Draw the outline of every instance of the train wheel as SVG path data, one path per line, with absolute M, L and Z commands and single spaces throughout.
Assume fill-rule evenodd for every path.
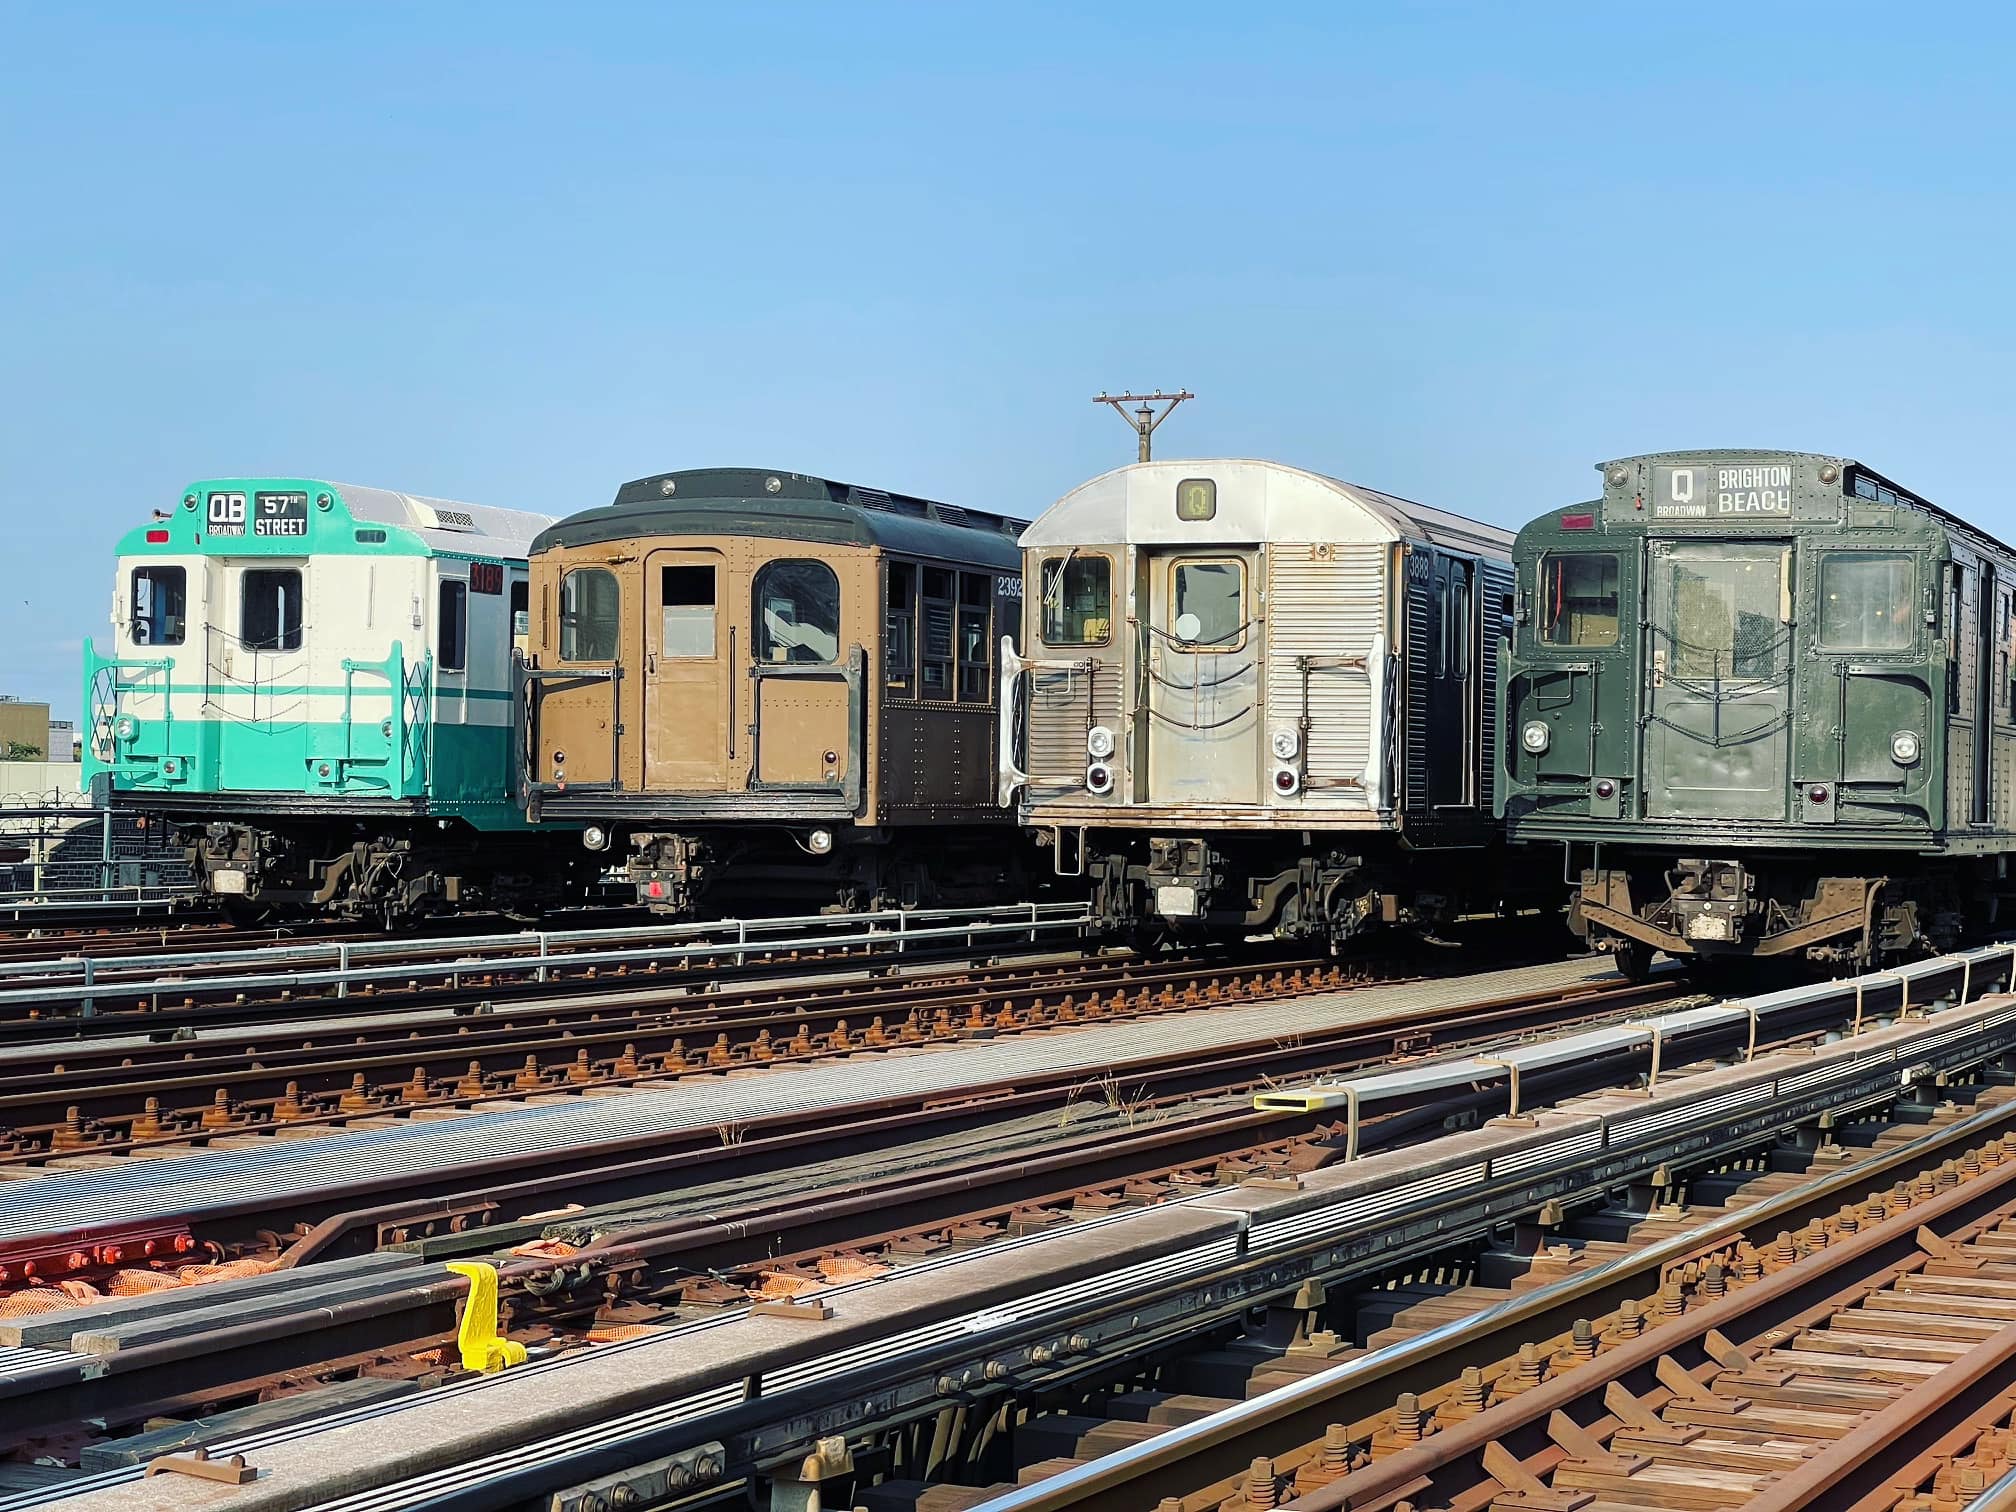
M 1652 947 L 1640 941 L 1628 940 L 1619 942 L 1613 952 L 1614 967 L 1628 980 L 1634 983 L 1641 983 L 1649 979 L 1653 954 Z

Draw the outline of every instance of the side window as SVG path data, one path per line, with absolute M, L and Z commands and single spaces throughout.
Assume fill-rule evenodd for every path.
M 131 637 L 136 644 L 150 646 L 183 644 L 186 634 L 186 570 L 182 567 L 137 567 L 131 575 Z
M 566 572 L 561 581 L 559 655 L 566 662 L 613 662 L 617 660 L 620 619 L 620 589 L 615 573 L 605 568 L 577 568 Z
M 754 579 L 755 660 L 766 664 L 831 663 L 838 659 L 840 628 L 840 598 L 838 580 L 831 567 L 816 560 L 774 560 L 760 569 Z
M 1548 644 L 1575 646 L 1609 646 L 1617 643 L 1619 628 L 1619 574 L 1617 558 L 1611 554 L 1576 554 L 1544 556 L 1540 569 L 1540 603 L 1541 639 Z
M 986 702 L 991 692 L 991 663 L 993 583 L 990 575 L 963 571 L 960 575 L 960 594 L 958 614 L 958 699 L 963 702 Z
M 2012 681 L 2012 631 L 2016 631 L 2016 626 L 2012 626 L 2012 593 L 2006 592 L 1999 595 L 1998 622 L 1998 650 L 2000 685 L 2004 688 L 2008 702 L 2005 722 L 2016 723 L 2016 681 Z
M 1104 645 L 1111 635 L 1111 560 L 1103 555 L 1073 555 L 1045 558 L 1039 569 L 1041 639 L 1049 646 Z
M 1180 561 L 1172 566 L 1171 619 L 1167 628 L 1182 649 L 1212 652 L 1236 651 L 1245 641 L 1244 566 L 1238 560 Z
M 443 578 L 439 584 L 437 627 L 438 668 L 444 671 L 462 671 L 466 669 L 467 614 L 467 584 L 461 581 Z
M 716 653 L 716 569 L 712 564 L 663 566 L 660 580 L 661 654 L 674 659 L 712 659 Z
M 957 599 L 957 574 L 949 569 L 927 567 L 922 570 L 922 634 L 921 697 L 933 700 L 951 700 L 955 695 L 954 681 Z
M 302 642 L 302 573 L 297 569 L 248 569 L 241 577 L 240 643 L 248 650 L 287 651 L 299 650 Z
M 530 633 L 529 598 L 529 581 L 519 578 L 510 584 L 508 601 L 511 624 L 511 635 L 515 643 L 524 640 Z
M 1819 574 L 1819 637 L 1822 647 L 1839 650 L 1896 650 L 1911 647 L 1914 638 L 1913 617 L 1915 602 L 1911 557 L 1902 553 L 1835 551 L 1822 555 Z
M 891 690 L 908 692 L 913 688 L 916 675 L 917 568 L 914 564 L 890 561 L 886 567 L 884 646 L 885 685 Z

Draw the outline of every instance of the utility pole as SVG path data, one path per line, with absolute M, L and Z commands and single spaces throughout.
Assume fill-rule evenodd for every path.
M 1195 396 L 1186 390 L 1173 393 L 1157 392 L 1145 395 L 1125 394 L 1114 396 L 1102 391 L 1092 402 L 1110 405 L 1138 434 L 1138 461 L 1145 462 L 1151 460 L 1151 439 L 1154 431 L 1178 404 Z M 1124 407 L 1129 404 L 1139 404 L 1140 408 L 1131 413 Z M 1166 406 L 1158 412 L 1151 407 L 1158 402 Z

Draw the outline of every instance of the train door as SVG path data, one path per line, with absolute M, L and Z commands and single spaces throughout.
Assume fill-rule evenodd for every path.
M 747 638 L 728 604 L 725 561 L 717 550 L 652 550 L 645 561 L 644 786 L 650 791 L 721 790 L 725 786 L 735 746 L 734 667 L 738 648 Z
M 1648 693 L 1646 735 L 1647 813 L 1658 818 L 1785 819 L 1789 788 L 1789 694 L 1791 679 L 1791 546 L 1785 542 L 1657 541 L 1650 542 L 1650 623 L 1646 631 Z
M 1476 803 L 1473 754 L 1477 735 L 1477 648 L 1475 563 L 1435 553 L 1430 578 L 1430 638 L 1426 719 L 1428 792 L 1431 808 L 1470 807 Z
M 248 558 L 233 564 L 235 621 L 227 627 L 226 675 L 221 681 L 228 694 L 223 706 L 232 717 L 226 729 L 220 767 L 222 786 L 239 790 L 297 790 L 303 786 L 311 753 L 310 680 L 304 646 L 306 562 L 300 559 Z
M 1259 623 L 1255 605 L 1260 577 L 1257 552 L 1142 552 L 1147 605 L 1139 627 L 1146 725 L 1147 801 L 1202 804 L 1251 804 L 1260 802 Z

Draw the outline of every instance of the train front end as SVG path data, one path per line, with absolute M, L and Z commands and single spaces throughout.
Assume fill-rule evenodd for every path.
M 524 613 L 523 543 L 544 518 L 308 479 L 236 478 L 201 481 L 120 542 L 108 644 L 85 643 L 86 773 L 115 807 L 174 827 L 208 893 L 239 914 L 320 913 L 393 919 L 461 904 L 466 867 L 437 865 L 444 847 L 479 831 L 525 828 L 512 793 L 510 660 L 514 617 Z
M 1857 963 L 1956 936 L 1961 910 L 1948 869 L 1926 864 L 1946 844 L 1948 671 L 1972 608 L 1942 603 L 1950 533 L 1924 506 L 1851 460 L 1792 452 L 1700 452 L 1645 456 L 1604 463 L 1602 497 L 1536 519 L 1517 537 L 1515 610 L 1502 689 L 1497 807 L 1513 843 L 1558 845 L 1575 929 L 1637 976 L 1659 950 L 1690 964 L 1771 957 Z M 2007 687 L 1981 711 L 1988 725 L 2009 715 Z M 1996 636 L 2007 684 L 2006 591 Z

